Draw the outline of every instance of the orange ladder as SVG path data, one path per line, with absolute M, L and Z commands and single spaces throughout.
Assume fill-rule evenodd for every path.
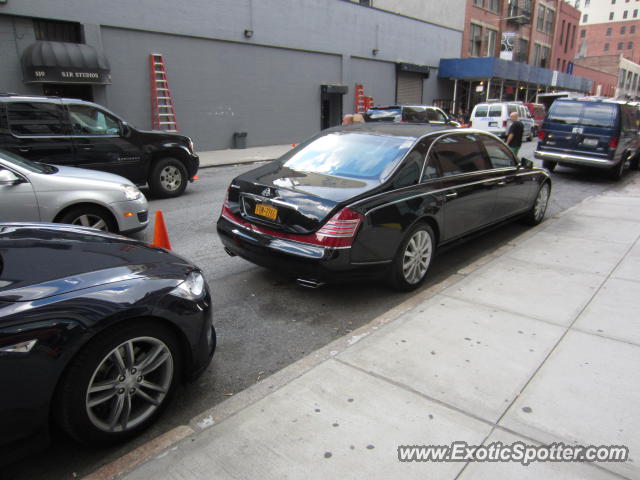
M 178 132 L 178 128 L 176 116 L 166 72 L 164 59 L 162 54 L 152 53 L 150 56 L 151 89 L 152 113 L 152 129 L 159 130 L 164 130 L 172 132 Z

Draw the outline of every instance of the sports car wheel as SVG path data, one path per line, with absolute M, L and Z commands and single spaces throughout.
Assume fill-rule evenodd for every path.
M 540 188 L 536 197 L 534 204 L 531 209 L 527 214 L 525 218 L 525 222 L 530 225 L 536 225 L 542 222 L 547 208 L 550 195 L 550 186 L 548 182 L 545 182 Z
M 181 366 L 180 349 L 174 335 L 162 325 L 147 320 L 133 325 L 110 330 L 90 341 L 75 358 L 65 374 L 58 389 L 56 401 L 56 416 L 63 429 L 75 439 L 83 443 L 112 443 L 134 435 L 149 425 L 164 409 L 176 386 Z

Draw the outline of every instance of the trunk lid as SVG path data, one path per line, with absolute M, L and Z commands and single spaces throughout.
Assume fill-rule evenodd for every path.
M 342 204 L 379 185 L 377 181 L 355 179 L 317 173 L 296 171 L 283 166 L 280 162 L 274 162 L 235 178 L 229 193 L 229 202 L 246 221 L 273 229 L 298 234 L 307 234 L 316 231 Z

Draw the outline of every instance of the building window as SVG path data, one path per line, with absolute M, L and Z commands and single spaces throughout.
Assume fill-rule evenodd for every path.
M 359 4 L 364 6 L 368 6 L 371 7 L 372 5 L 372 1 L 370 0 L 359 0 Z
M 614 18 L 614 12 L 610 12 L 609 16 L 609 20 L 613 20 Z
M 633 26 L 630 26 L 630 34 L 635 34 L 636 30 L 636 26 L 635 25 L 631 25 Z
M 501 13 L 500 12 L 500 4 L 501 4 L 500 0 L 488 0 L 488 9 L 497 14 Z
M 616 49 L 621 50 L 623 49 L 623 42 L 619 42 L 618 44 L 618 48 Z
M 626 71 L 623 69 L 620 70 L 619 81 L 619 88 L 624 88 L 624 84 L 626 75 Z
M 487 29 L 486 34 L 487 39 L 486 46 L 485 56 L 490 57 L 495 56 L 496 52 L 496 45 L 497 33 L 495 30 Z
M 586 14 L 584 14 L 582 18 L 582 23 L 586 23 L 588 20 L 588 15 Z
M 611 4 L 614 5 L 616 2 L 616 0 L 611 0 Z
M 571 43 L 571 48 L 574 48 L 576 33 L 576 25 L 574 25 L 572 26 Z
M 633 41 L 629 41 L 628 44 L 627 48 L 629 49 L 633 49 Z
M 549 68 L 550 66 L 551 61 L 550 54 L 550 47 L 542 47 L 542 53 L 541 64 L 540 66 L 544 68 Z
M 560 33 L 560 44 L 561 46 L 564 40 L 564 38 L 565 22 L 566 24 L 565 20 L 562 20 L 562 25 Z
M 590 5 L 590 0 L 585 0 L 585 7 L 589 7 Z M 576 5 L 576 8 L 579 8 L 579 5 Z
M 606 32 L 606 36 L 611 36 L 612 32 L 612 28 L 610 27 L 608 28 L 607 28 Z
M 528 57 L 529 43 L 528 39 L 521 38 L 519 41 L 518 50 L 518 60 L 524 63 L 528 63 Z
M 638 14 L 638 9 L 634 9 L 633 14 L 633 18 L 637 18 Z
M 544 32 L 545 18 L 545 8 L 542 4 L 538 6 L 537 28 L 538 31 Z
M 581 30 L 580 36 L 581 38 L 585 38 L 586 36 L 586 30 L 582 29 L 584 30 Z
M 627 19 L 628 17 L 628 12 L 626 9 L 623 13 L 623 19 Z
M 545 26 L 545 32 L 550 36 L 553 32 L 553 28 L 554 16 L 555 12 L 553 11 L 554 10 L 548 9 L 546 13 Z
M 34 20 L 33 23 L 36 40 L 41 41 L 52 41 L 74 43 L 82 43 L 81 27 L 79 23 L 57 21 L 41 20 Z
M 484 8 L 484 0 L 474 0 L 473 4 L 476 6 L 483 8 Z
M 473 57 L 477 57 L 481 55 L 482 39 L 482 29 L 480 25 L 471 24 L 470 35 L 470 40 L 469 55 Z
M 606 51 L 604 52 L 609 51 L 609 43 L 605 43 L 604 46 L 604 51 Z
M 621 26 L 620 30 L 620 34 L 623 35 L 626 33 L 626 26 Z
M 541 47 L 539 44 L 535 44 L 534 46 L 533 65 L 538 67 L 540 63 Z

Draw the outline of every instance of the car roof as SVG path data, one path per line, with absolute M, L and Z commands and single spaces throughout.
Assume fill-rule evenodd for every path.
M 367 122 L 355 124 L 335 127 L 329 130 L 335 132 L 357 132 L 392 136 L 405 137 L 420 138 L 431 133 L 446 130 L 450 130 L 455 132 L 459 132 L 463 130 L 458 128 L 453 129 L 447 125 L 421 124 L 400 124 L 388 122 Z

